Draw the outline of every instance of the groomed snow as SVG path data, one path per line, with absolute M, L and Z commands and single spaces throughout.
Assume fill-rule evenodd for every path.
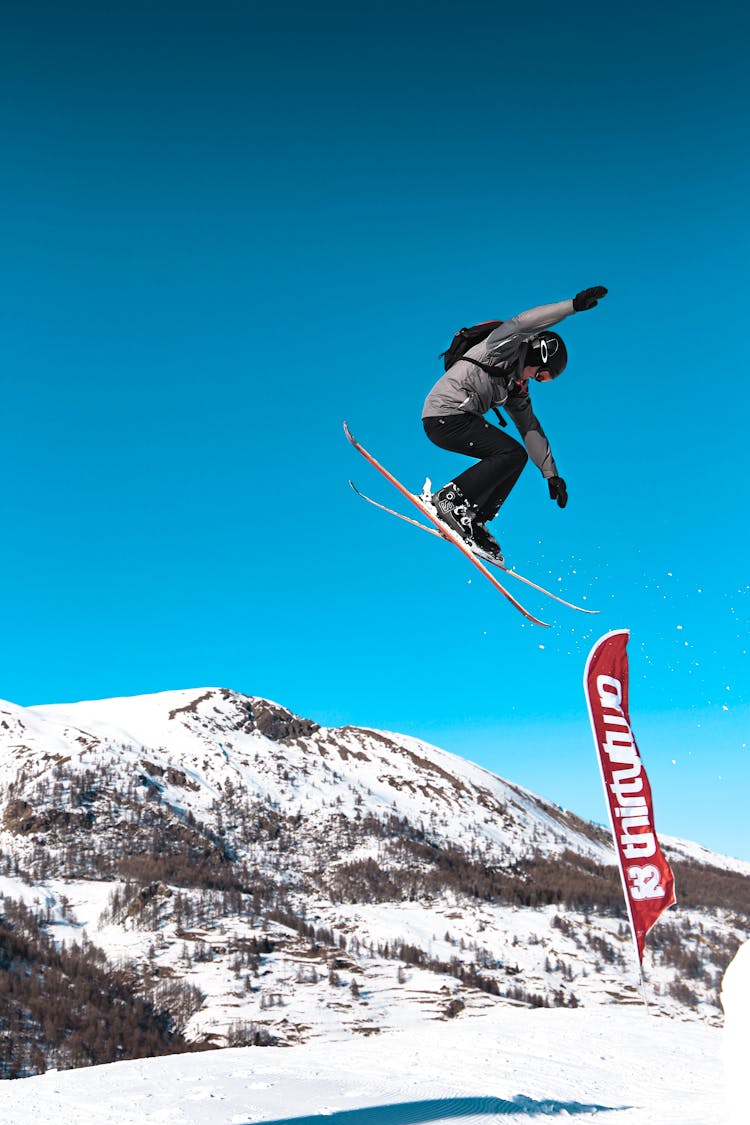
M 0 1118 L 10 1125 L 42 1125 L 81 1121 L 91 1125 L 228 1125 L 318 1119 L 348 1125 L 409 1125 L 416 1122 L 451 1123 L 462 1120 L 535 1119 L 539 1116 L 607 1125 L 721 1125 L 724 1119 L 720 1032 L 714 1028 L 656 1017 L 643 1008 L 578 1011 L 504 1008 L 470 1016 L 339 1044 L 312 1042 L 293 1048 L 247 1048 L 115 1064 L 9 1082 L 0 1086 Z

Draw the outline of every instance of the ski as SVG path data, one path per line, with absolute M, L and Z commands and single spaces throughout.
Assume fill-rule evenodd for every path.
M 585 614 L 596 615 L 601 611 L 580 606 L 565 599 L 525 576 L 495 560 L 481 558 L 484 561 L 548 597 L 571 609 Z M 383 504 L 364 493 L 350 479 L 349 483 L 354 492 L 362 499 L 373 506 L 427 533 L 447 541 L 446 536 L 434 527 L 430 527 L 417 520 Z
M 543 627 L 550 627 L 548 623 L 535 616 L 521 604 L 472 552 L 466 543 L 450 529 L 444 526 L 428 509 L 420 499 L 403 485 L 368 452 L 352 435 L 345 421 L 343 426 L 346 437 L 356 450 L 387 480 L 422 513 L 444 538 L 458 548 L 477 570 L 482 573 L 494 588 L 499 592 L 529 621 Z

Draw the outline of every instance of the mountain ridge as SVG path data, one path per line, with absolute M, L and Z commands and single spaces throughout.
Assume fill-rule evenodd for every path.
M 397 1019 L 467 1018 L 492 1004 L 569 1006 L 639 1002 L 627 924 L 609 832 L 471 762 L 411 736 L 352 726 L 328 728 L 268 700 L 219 688 L 195 688 L 139 696 L 28 707 L 0 703 L 0 890 L 6 897 L 6 916 L 57 941 L 92 943 L 113 968 L 132 974 L 133 987 L 158 1015 L 162 1002 L 182 1040 L 197 1045 L 273 1041 L 292 1044 L 311 1038 L 377 1034 Z M 674 839 L 666 848 L 678 865 L 679 912 L 670 911 L 651 933 L 647 968 L 656 1007 L 679 1018 L 718 1020 L 717 981 L 748 928 L 750 865 L 708 852 L 699 845 Z M 36 919 L 25 919 L 18 902 L 25 903 Z
M 597 834 L 601 833 L 608 853 L 609 831 L 602 825 L 584 821 L 575 814 L 534 793 L 519 783 L 507 781 L 488 769 L 416 737 L 371 727 L 346 724 L 339 727 L 329 727 L 296 715 L 281 704 L 263 697 L 249 696 L 223 687 L 201 687 L 188 689 L 174 689 L 148 694 L 23 707 L 0 700 L 0 736 L 6 728 L 7 707 L 18 716 L 31 716 L 48 729 L 50 722 L 64 731 L 81 724 L 80 738 L 97 734 L 128 741 L 153 744 L 153 719 L 169 704 L 167 719 L 173 722 L 180 714 L 195 715 L 202 702 L 230 701 L 259 708 L 255 730 L 272 741 L 282 743 L 316 734 L 326 739 L 331 735 L 362 734 L 400 745 L 405 752 L 410 746 L 418 761 L 420 749 L 426 748 L 429 752 L 460 770 L 469 768 L 474 776 L 483 774 L 489 779 L 499 780 L 515 792 L 588 826 Z M 660 833 L 660 837 L 668 849 L 705 862 L 717 862 L 741 873 L 750 874 L 750 862 L 716 852 L 696 842 Z M 428 765 L 435 772 L 439 772 L 439 763 L 432 758 Z M 142 705 L 150 713 L 133 720 Z M 118 723 L 125 714 L 128 718 L 128 729 Z M 0 755 L 8 740 L 0 737 Z M 348 753 L 344 742 L 339 745 L 339 753 Z M 160 735 L 168 733 L 165 727 Z

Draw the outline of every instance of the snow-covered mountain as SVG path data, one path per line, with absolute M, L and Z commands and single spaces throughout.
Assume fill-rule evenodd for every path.
M 0 703 L 0 783 L 7 789 L 24 776 L 24 790 L 33 800 L 32 822 L 61 818 L 60 792 L 53 779 L 93 774 L 90 801 L 67 810 L 66 825 L 95 813 L 100 824 L 103 811 L 115 818 L 123 792 L 134 786 L 149 787 L 178 818 L 190 813 L 215 829 L 241 797 L 252 803 L 304 821 L 315 834 L 344 818 L 399 816 L 430 831 L 432 840 L 479 848 L 498 861 L 528 855 L 530 843 L 549 856 L 569 847 L 601 863 L 611 862 L 606 834 L 475 765 L 408 736 L 347 727 L 331 730 L 295 716 L 272 702 L 219 689 L 159 693 L 151 696 L 29 708 Z M 10 819 L 28 833 L 21 806 Z
M 408 736 L 351 727 L 326 729 L 267 700 L 209 687 L 139 697 L 26 708 L 0 702 L 0 893 L 27 904 L 56 943 L 93 942 L 113 964 L 138 971 L 138 990 L 152 1002 L 170 1008 L 188 1040 L 219 1044 L 272 1041 L 282 1043 L 365 1034 L 437 1017 L 461 1017 L 499 1004 L 570 1006 L 641 1002 L 609 833 L 472 763 Z M 747 936 L 750 866 L 682 841 L 668 840 L 666 849 L 676 868 L 680 907 L 663 918 L 649 938 L 648 988 L 653 1003 L 670 1014 L 717 1020 L 717 982 L 739 942 Z

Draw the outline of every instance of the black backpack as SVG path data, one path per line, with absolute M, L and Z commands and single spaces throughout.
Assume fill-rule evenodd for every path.
M 464 327 L 455 334 L 448 349 L 442 353 L 439 358 L 444 358 L 444 367 L 446 371 L 455 363 L 472 347 L 487 338 L 492 331 L 504 322 L 500 320 L 492 320 L 469 327 Z M 479 363 L 477 365 L 486 369 L 486 365 Z
M 439 355 L 444 359 L 444 370 L 448 370 L 451 366 L 461 359 L 470 348 L 486 339 L 493 330 L 504 322 L 501 320 L 491 320 L 469 327 L 465 327 L 456 332 L 448 349 Z M 477 360 L 472 359 L 468 361 L 474 363 L 488 373 L 492 375 L 492 367 Z M 498 409 L 493 407 L 493 411 L 496 415 L 500 424 L 506 428 L 507 423 Z

